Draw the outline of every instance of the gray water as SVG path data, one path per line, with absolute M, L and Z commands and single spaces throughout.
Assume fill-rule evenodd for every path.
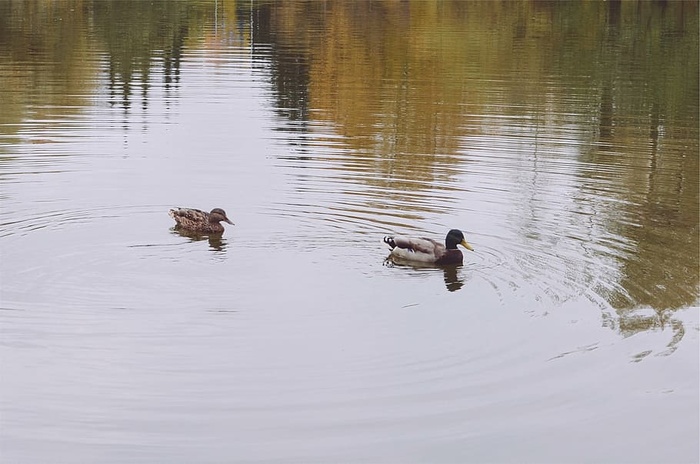
M 698 167 L 698 14 L 696 2 L 517 3 L 473 2 L 28 2 L 0 2 L 0 457 L 3 462 L 674 462 L 699 462 Z M 384 234 L 406 234 L 443 239 L 449 228 L 461 228 L 474 249 L 458 267 L 427 268 L 388 263 Z M 171 207 L 224 208 L 235 223 L 219 238 L 197 240 L 178 233 L 166 211 Z

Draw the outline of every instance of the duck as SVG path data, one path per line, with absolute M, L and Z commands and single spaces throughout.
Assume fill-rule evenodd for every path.
M 442 265 L 449 265 L 462 264 L 463 260 L 463 253 L 456 247 L 461 244 L 466 250 L 474 251 L 473 247 L 467 242 L 462 231 L 455 229 L 451 229 L 446 236 L 444 245 L 430 238 L 417 238 L 402 236 L 385 236 L 383 240 L 390 247 L 391 251 L 390 258 L 395 258 L 402 260 L 427 264 Z
M 176 222 L 176 229 L 205 235 L 212 234 L 220 234 L 224 232 L 224 227 L 221 223 L 222 221 L 232 225 L 235 225 L 228 218 L 224 210 L 220 208 L 214 208 L 208 213 L 204 211 L 192 208 L 173 208 L 169 210 L 169 214 Z

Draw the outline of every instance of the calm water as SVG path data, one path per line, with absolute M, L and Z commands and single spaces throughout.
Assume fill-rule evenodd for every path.
M 698 2 L 236 2 L 232 1 L 130 2 L 0 2 L 0 278 L 0 458 L 7 463 L 67 462 L 651 462 L 699 462 L 699 289 Z M 399 233 L 443 238 L 449 228 L 461 228 L 475 249 L 460 267 L 435 270 L 385 263 L 384 234 Z M 226 209 L 234 223 L 219 240 L 193 240 L 174 231 L 166 210 L 173 206 Z

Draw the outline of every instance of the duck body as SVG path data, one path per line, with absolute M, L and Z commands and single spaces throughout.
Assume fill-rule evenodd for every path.
M 169 210 L 169 214 L 176 222 L 176 229 L 187 231 L 204 235 L 215 234 L 220 234 L 224 232 L 224 227 L 220 222 L 225 222 L 232 225 L 234 224 L 228 219 L 224 210 L 220 208 L 215 208 L 208 213 L 194 208 L 174 208 Z
M 466 241 L 462 232 L 456 229 L 452 229 L 448 233 L 445 240 L 445 245 L 429 238 L 415 238 L 404 236 L 388 236 L 384 237 L 384 242 L 388 244 L 391 250 L 390 257 L 401 260 L 426 264 L 443 265 L 463 264 L 463 255 L 456 245 L 461 245 L 468 250 L 473 251 L 472 246 Z

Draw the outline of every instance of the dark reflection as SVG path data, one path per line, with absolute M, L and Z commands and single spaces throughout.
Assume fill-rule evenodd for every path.
M 197 12 L 186 2 L 174 2 L 164 1 L 144 2 L 135 0 L 117 2 L 107 1 L 97 1 L 92 4 L 95 32 L 108 53 L 109 88 L 112 96 L 111 103 L 129 110 L 134 98 L 134 87 L 140 87 L 140 98 L 143 108 L 147 108 L 151 75 L 153 66 L 163 67 L 163 80 L 166 90 L 179 82 L 181 59 L 185 40 L 189 33 L 190 23 Z
M 290 32 L 280 24 L 289 19 L 285 10 L 268 2 L 255 7 L 253 14 L 252 46 L 254 53 L 269 57 L 269 75 L 276 100 L 274 110 L 281 116 L 291 121 L 306 121 L 308 117 L 310 80 L 310 75 L 309 55 L 307 45 L 296 42 L 295 37 L 285 37 Z M 313 3 L 303 2 L 293 2 L 290 8 L 295 9 L 297 14 L 306 15 L 314 7 Z M 309 15 L 310 20 L 313 24 L 313 18 L 318 18 L 318 15 Z M 296 130 L 304 127 L 295 125 Z M 315 27 L 307 23 L 307 27 Z
M 451 292 L 457 291 L 463 287 L 464 283 L 463 279 L 460 278 L 459 274 L 459 270 L 462 266 L 456 266 L 447 266 L 443 267 L 444 279 L 447 290 Z
M 425 271 L 442 269 L 446 288 L 450 292 L 454 292 L 461 289 L 464 285 L 464 278 L 459 274 L 463 266 L 459 265 L 437 266 L 412 262 L 404 261 L 395 257 L 395 256 L 390 255 L 384 260 L 383 265 L 387 267 L 399 267 L 412 269 L 418 271 Z
M 607 4 L 608 6 L 608 26 L 611 30 L 611 34 L 617 34 L 619 30 L 620 23 L 621 17 L 621 0 L 608 0 Z
M 183 229 L 175 227 L 169 229 L 175 234 L 190 239 L 191 242 L 197 242 L 207 240 L 209 244 L 209 248 L 212 252 L 221 253 L 225 252 L 228 245 L 227 240 L 223 238 L 223 234 L 219 234 L 203 235 Z

